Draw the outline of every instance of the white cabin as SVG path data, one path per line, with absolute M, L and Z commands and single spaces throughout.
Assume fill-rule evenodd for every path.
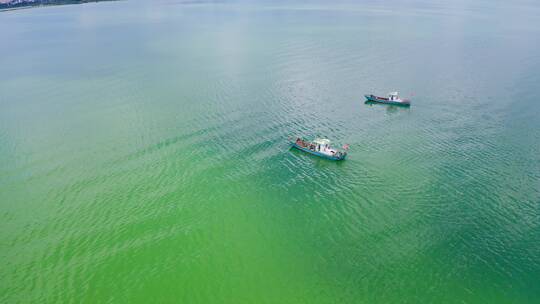
M 318 153 L 319 152 L 329 155 L 334 155 L 337 151 L 334 149 L 330 148 L 330 140 L 322 138 L 318 138 L 313 141 L 313 142 L 315 145 L 315 149 Z
M 399 100 L 398 93 L 399 92 L 390 92 L 388 95 L 388 99 L 391 101 L 395 101 Z

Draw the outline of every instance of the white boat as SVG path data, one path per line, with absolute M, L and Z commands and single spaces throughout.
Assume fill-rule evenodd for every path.
M 373 95 L 365 95 L 366 100 L 367 99 L 366 103 L 372 102 L 377 103 L 406 106 L 410 106 L 411 102 L 407 99 L 402 99 L 398 96 L 398 92 L 392 92 L 390 93 L 389 93 L 387 98 Z
M 308 153 L 321 157 L 332 160 L 344 160 L 347 155 L 348 145 L 346 145 L 342 148 L 346 151 L 340 151 L 330 146 L 330 140 L 321 138 L 317 138 L 311 142 L 298 137 L 294 142 L 291 143 L 293 147 Z

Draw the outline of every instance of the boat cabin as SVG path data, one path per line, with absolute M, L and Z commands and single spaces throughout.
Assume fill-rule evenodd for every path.
M 399 92 L 390 92 L 388 95 L 388 100 L 392 101 L 396 101 L 399 100 L 398 93 Z
M 330 141 L 327 139 L 318 138 L 313 141 L 313 142 L 315 145 L 315 150 L 317 151 L 321 151 L 323 152 L 329 150 L 330 146 Z

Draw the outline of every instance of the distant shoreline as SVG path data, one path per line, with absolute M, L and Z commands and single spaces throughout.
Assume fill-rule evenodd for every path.
M 0 12 L 4 12 L 16 10 L 33 8 L 38 7 L 54 6 L 65 5 L 70 5 L 90 3 L 116 1 L 120 0 L 55 0 L 49 0 L 44 2 L 29 2 L 21 3 L 14 5 L 4 4 L 0 4 Z
M 10 11 L 24 9 L 28 9 L 36 6 L 19 6 L 21 7 L 5 8 L 0 8 L 0 12 Z

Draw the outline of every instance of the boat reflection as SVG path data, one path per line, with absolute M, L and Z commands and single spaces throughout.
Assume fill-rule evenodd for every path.
M 410 112 L 411 108 L 409 107 L 405 107 L 400 105 L 384 104 L 376 102 L 370 101 L 365 101 L 365 104 L 370 106 L 385 107 L 387 113 L 392 114 L 400 112 Z

